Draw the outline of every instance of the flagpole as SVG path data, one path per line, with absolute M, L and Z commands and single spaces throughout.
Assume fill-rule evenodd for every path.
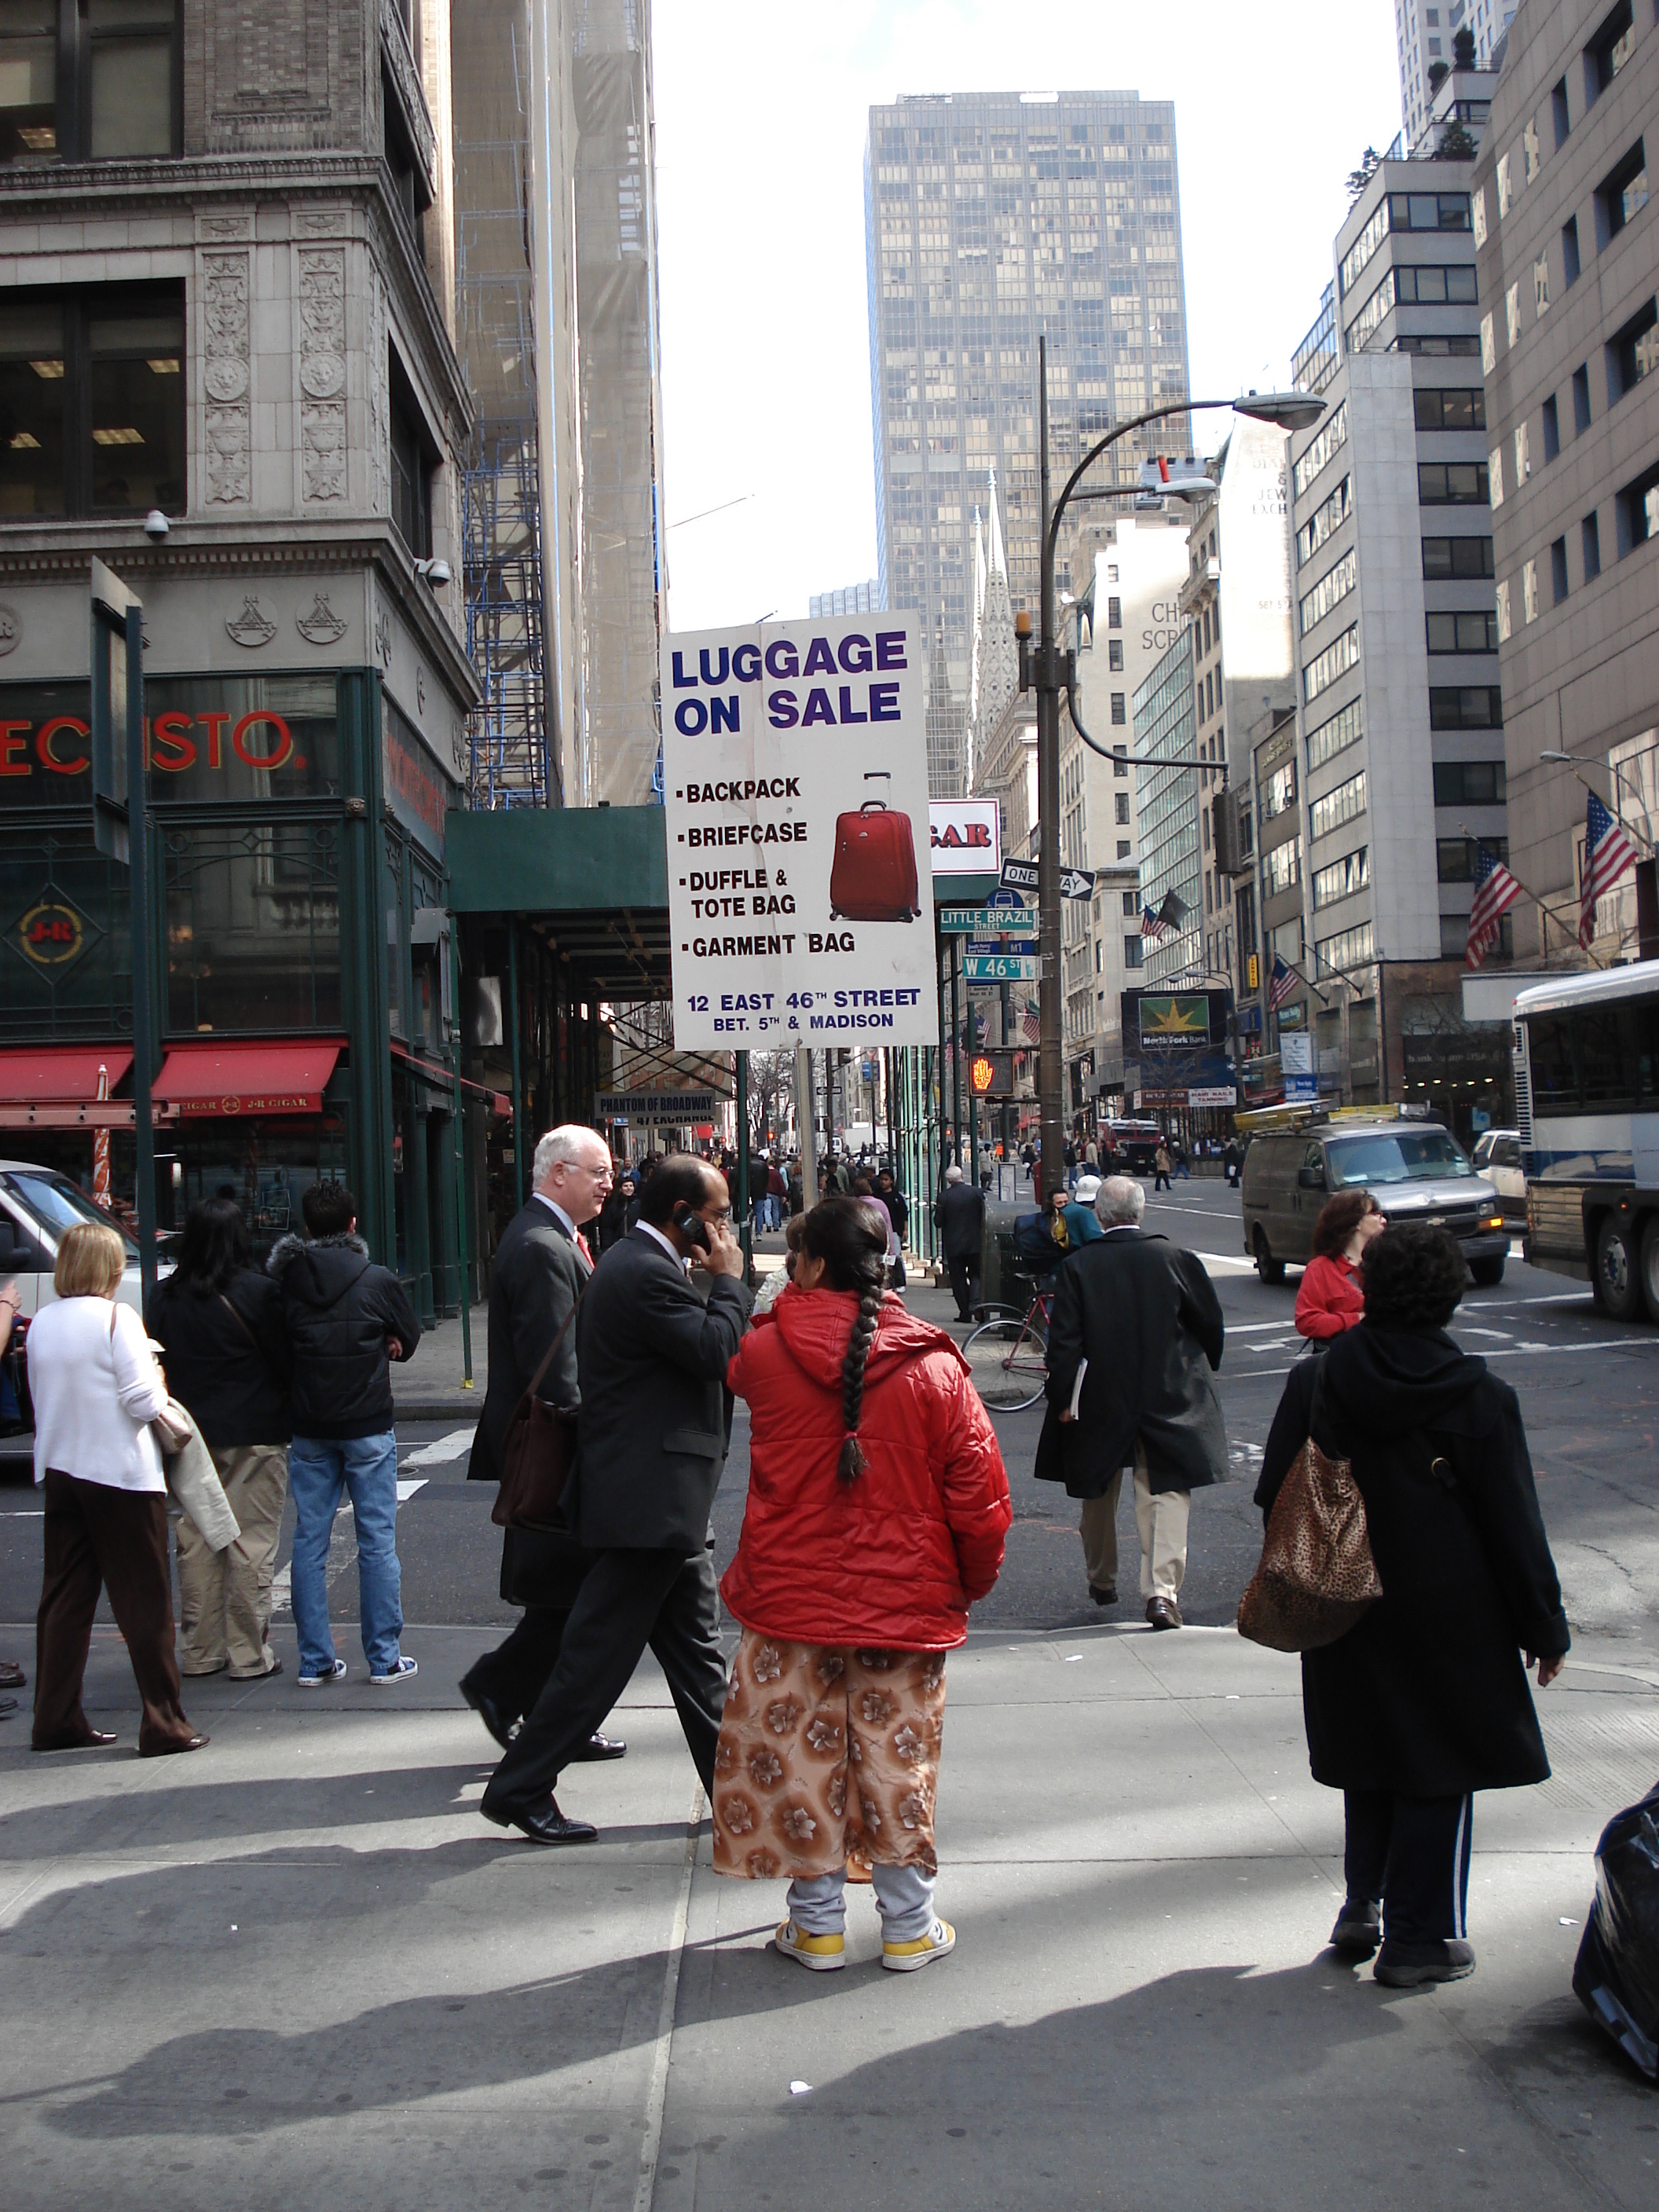
M 1500 862 L 1523 895 L 1531 899 L 1545 915 L 1556 921 L 1564 929 L 1567 927 L 1571 909 L 1564 906 L 1554 905 L 1537 893 L 1522 879 L 1515 876 L 1506 862 Z M 1480 846 L 1485 842 L 1465 823 L 1459 825 L 1465 836 Z M 1571 922 L 1572 939 L 1575 945 L 1578 943 L 1577 918 Z M 1606 963 L 1595 961 L 1597 966 L 1606 966 Z M 1547 951 L 1540 956 L 1547 960 Z

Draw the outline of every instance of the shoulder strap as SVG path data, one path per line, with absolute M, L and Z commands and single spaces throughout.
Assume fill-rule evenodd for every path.
M 573 1301 L 570 1309 L 522 1395 L 522 1400 L 534 1397 L 543 1379 L 574 1319 L 586 1287 L 586 1281 Z
M 249 1327 L 245 1317 L 240 1314 L 225 1293 L 219 1293 L 220 1302 L 230 1314 L 256 1353 L 263 1356 L 258 1341 Z

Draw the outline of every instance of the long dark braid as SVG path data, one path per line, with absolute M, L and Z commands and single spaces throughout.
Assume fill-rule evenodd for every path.
M 846 1431 L 838 1462 L 838 1479 L 850 1486 L 867 1463 L 858 1435 L 861 1419 L 866 1365 L 877 1330 L 885 1285 L 887 1236 L 884 1224 L 872 1208 L 852 1199 L 836 1197 L 824 1200 L 805 1218 L 801 1234 L 805 1251 L 824 1262 L 826 1286 L 857 1293 L 860 1304 L 842 1364 L 843 1419 Z

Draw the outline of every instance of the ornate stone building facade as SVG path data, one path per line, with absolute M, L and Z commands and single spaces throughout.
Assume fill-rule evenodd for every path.
M 43 0 L 0 22 L 0 586 L 10 630 L 0 671 L 0 1107 L 29 1094 L 63 1119 L 100 1060 L 118 1101 L 131 1055 L 132 956 L 125 873 L 92 850 L 87 753 L 89 557 L 100 556 L 141 596 L 145 611 L 154 899 L 149 927 L 158 1094 L 175 1114 L 162 1134 L 164 1208 L 229 1187 L 259 1229 L 286 1228 L 309 1181 L 348 1176 L 376 1255 L 397 1264 L 429 1312 L 457 1297 L 459 1158 L 444 868 L 444 815 L 460 789 L 475 682 L 464 650 L 458 464 L 470 408 L 455 349 L 448 131 L 449 0 L 160 0 L 109 46 L 99 9 Z M 19 923 L 46 897 L 70 915 L 76 957 L 46 960 Z M 87 1140 L 67 1127 L 34 1148 L 78 1177 Z

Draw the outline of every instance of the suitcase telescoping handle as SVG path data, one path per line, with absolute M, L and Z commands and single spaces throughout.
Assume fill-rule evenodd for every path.
M 861 806 L 860 812 L 885 811 L 889 805 L 885 796 L 866 799 Z M 890 785 L 891 776 L 890 771 L 866 771 L 864 780 L 886 780 Z

